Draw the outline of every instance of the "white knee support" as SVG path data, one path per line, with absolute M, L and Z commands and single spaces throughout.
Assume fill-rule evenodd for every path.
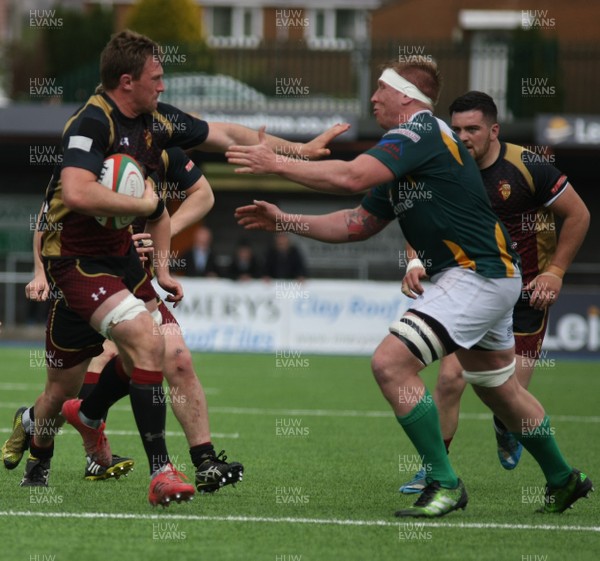
M 505 367 L 495 370 L 481 371 L 475 372 L 463 371 L 462 375 L 465 381 L 470 384 L 488 388 L 500 386 L 508 380 L 515 372 L 516 358 L 511 363 Z
M 137 298 L 132 294 L 130 294 L 107 314 L 102 321 L 99 330 L 102 335 L 108 339 L 111 339 L 110 334 L 112 327 L 121 322 L 134 319 L 139 314 L 148 311 L 143 301 Z
M 158 326 L 162 325 L 162 315 L 159 309 L 158 308 L 151 312 L 150 312 L 153 318 L 153 319 Z

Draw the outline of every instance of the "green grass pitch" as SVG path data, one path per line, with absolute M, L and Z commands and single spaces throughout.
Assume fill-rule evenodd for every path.
M 399 522 L 392 513 L 416 500 L 399 494 L 398 486 L 410 477 L 410 462 L 415 452 L 392 415 L 371 376 L 368 358 L 311 356 L 277 361 L 275 355 L 195 354 L 195 366 L 207 391 L 215 446 L 245 465 L 244 482 L 211 495 L 197 495 L 191 503 L 155 509 L 147 504 L 148 476 L 146 462 L 127 399 L 119 403 L 109 415 L 108 430 L 113 452 L 136 458 L 136 470 L 120 481 L 90 482 L 83 480 L 84 458 L 80 437 L 67 426 L 57 440 L 49 488 L 41 491 L 19 487 L 23 464 L 11 472 L 0 467 L 0 561 L 54 561 L 124 559 L 135 561 L 232 560 L 300 561 L 417 559 L 475 561 L 578 561 L 598 559 L 600 548 L 600 493 L 594 493 L 561 516 L 536 515 L 544 483 L 541 471 L 526 452 L 516 470 L 505 472 L 497 461 L 489 413 L 468 388 L 462 401 L 460 429 L 451 447 L 451 461 L 466 485 L 470 500 L 467 509 L 430 522 Z M 598 363 L 546 359 L 534 376 L 532 390 L 552 416 L 558 442 L 569 461 L 600 484 L 600 419 L 598 405 L 600 382 Z M 32 402 L 44 383 L 45 373 L 40 366 L 41 347 L 0 347 L 0 438 L 7 438 L 15 408 Z M 175 464 L 193 478 L 193 471 L 183 433 L 169 410 L 167 426 L 169 450 Z M 434 365 L 423 374 L 431 390 L 437 373 Z

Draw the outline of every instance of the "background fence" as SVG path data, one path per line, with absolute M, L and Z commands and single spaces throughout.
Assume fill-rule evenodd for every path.
M 369 99 L 382 63 L 400 58 L 409 59 L 416 52 L 436 60 L 443 75 L 444 85 L 439 103 L 439 112 L 443 115 L 453 98 L 470 89 L 483 89 L 495 97 L 505 120 L 521 117 L 533 118 L 535 114 L 544 112 L 597 113 L 596 92 L 600 86 L 600 46 L 596 44 L 559 44 L 545 39 L 532 43 L 529 37 L 526 42 L 515 39 L 493 44 L 473 44 L 446 42 L 426 43 L 413 48 L 408 55 L 399 53 L 398 41 L 373 41 L 369 43 L 356 43 L 348 50 L 320 50 L 308 47 L 303 43 L 264 42 L 257 48 L 207 48 L 184 45 L 171 47 L 178 53 L 177 58 L 167 55 L 164 65 L 166 74 L 193 73 L 219 74 L 230 76 L 266 96 L 270 102 L 287 98 L 295 100 L 300 111 L 338 111 L 352 100 L 360 116 L 370 116 Z M 57 101 L 70 102 L 85 100 L 98 84 L 98 64 L 96 60 L 70 73 L 52 77 L 55 88 L 61 88 L 61 96 Z M 30 101 L 30 77 L 16 68 L 13 77 L 13 94 L 15 98 Z M 523 96 L 521 87 L 524 79 L 538 79 L 554 93 L 546 96 Z M 245 99 L 230 99 L 227 105 L 230 110 L 253 108 Z M 301 93 L 282 89 L 280 81 L 293 79 L 303 89 Z M 202 110 L 216 100 L 199 95 L 195 110 Z M 43 94 L 35 97 L 41 102 L 49 100 Z

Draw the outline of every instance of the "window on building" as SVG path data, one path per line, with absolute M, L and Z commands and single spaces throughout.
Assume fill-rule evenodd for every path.
M 335 34 L 336 38 L 351 39 L 355 39 L 355 26 L 356 12 L 353 10 L 342 9 L 336 11 L 335 30 Z
M 205 24 L 207 32 L 207 41 L 210 46 L 217 47 L 257 47 L 262 37 L 262 10 L 258 8 L 244 7 L 206 7 L 205 12 Z
M 306 29 L 306 37 L 309 47 L 321 49 L 325 48 L 334 49 L 349 49 L 353 47 L 355 41 L 365 37 L 367 32 L 365 15 L 362 10 L 324 8 L 308 10 L 309 24 Z
M 218 37 L 228 37 L 232 36 L 233 30 L 233 19 L 232 15 L 233 9 L 229 7 L 216 7 L 212 9 L 213 14 L 212 31 L 211 35 Z

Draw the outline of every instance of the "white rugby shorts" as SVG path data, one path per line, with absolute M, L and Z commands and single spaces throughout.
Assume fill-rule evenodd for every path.
M 418 296 L 409 309 L 421 312 L 437 320 L 446 330 L 451 339 L 460 347 L 469 349 L 475 346 L 490 350 L 503 350 L 511 348 L 514 344 L 512 320 L 514 307 L 521 293 L 521 276 L 493 279 L 484 277 L 469 269 L 454 267 L 433 276 L 422 295 Z

